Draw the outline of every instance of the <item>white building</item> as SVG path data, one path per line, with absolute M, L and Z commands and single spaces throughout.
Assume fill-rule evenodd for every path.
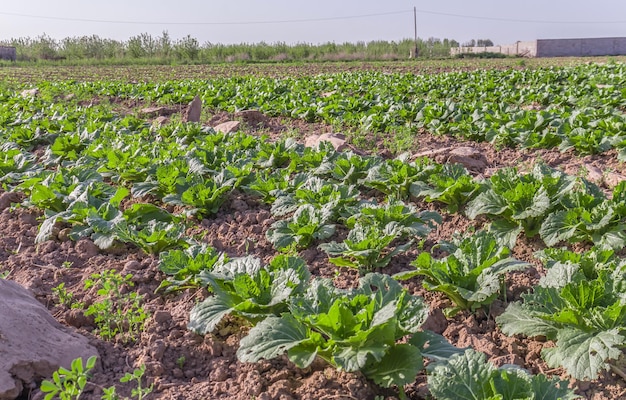
M 471 53 L 475 54 L 489 52 L 528 57 L 559 57 L 570 56 L 574 57 L 595 56 L 626 55 L 626 37 L 618 38 L 591 38 L 569 39 L 540 39 L 532 41 L 519 41 L 514 44 L 498 46 L 472 47 L 459 47 L 451 49 L 451 55 L 455 55 L 465 53 Z

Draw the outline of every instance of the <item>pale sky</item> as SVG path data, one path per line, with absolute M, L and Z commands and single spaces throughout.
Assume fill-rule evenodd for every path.
M 80 0 L 2 0 L 0 10 L 0 41 L 20 37 L 36 37 L 44 33 L 56 39 L 68 37 L 97 35 L 103 38 L 124 40 L 145 32 L 157 37 L 166 29 L 172 39 L 178 39 L 189 34 L 201 43 L 238 43 L 275 42 L 298 43 L 351 42 L 377 40 L 400 40 L 414 36 L 413 7 L 417 7 L 418 36 L 425 39 L 430 37 L 455 39 L 462 43 L 473 38 L 491 39 L 496 44 L 513 43 L 518 40 L 530 40 L 544 38 L 626 37 L 626 0 L 528 0 L 524 1 L 490 0 L 409 1 L 393 0 L 380 1 L 368 0 L 324 0 L 301 2 L 284 0 L 176 1 L 152 0 L 112 0 L 106 1 Z

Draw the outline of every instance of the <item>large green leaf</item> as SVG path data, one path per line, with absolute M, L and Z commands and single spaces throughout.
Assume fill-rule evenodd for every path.
M 385 387 L 397 386 L 400 387 L 415 381 L 417 374 L 423 369 L 422 356 L 419 348 L 409 344 L 399 344 L 389 349 L 382 359 L 364 368 L 362 371 L 367 378 L 372 380 L 378 385 Z M 413 362 L 406 362 L 410 360 Z
M 234 302 L 228 303 L 228 298 L 214 296 L 206 299 L 200 303 L 194 306 L 190 314 L 190 320 L 187 326 L 190 330 L 203 335 L 213 331 L 222 319 L 233 311 L 235 306 Z
M 358 332 L 347 340 L 342 342 L 338 341 L 333 356 L 333 362 L 340 368 L 346 371 L 351 372 L 359 371 L 366 367 L 369 362 L 378 364 L 393 345 L 395 329 L 394 324 L 388 324 L 370 330 Z
M 602 332 L 585 332 L 578 329 L 568 328 L 558 331 L 555 348 L 546 348 L 542 351 L 542 355 L 550 367 L 564 367 L 575 379 L 584 380 L 597 379 L 600 373 L 609 369 L 608 360 L 615 360 L 621 356 L 625 340 L 624 336 L 619 334 L 619 329 L 613 329 Z
M 523 227 L 517 222 L 510 221 L 503 219 L 497 219 L 492 222 L 489 227 L 489 232 L 491 232 L 498 238 L 500 242 L 505 244 L 508 248 L 514 248 L 516 244 L 519 234 L 523 231 Z
M 491 303 L 500 290 L 503 277 L 507 272 L 524 269 L 528 267 L 527 263 L 508 257 L 509 250 L 499 242 L 493 234 L 484 231 L 480 231 L 462 238 L 457 238 L 452 242 L 442 243 L 440 247 L 451 254 L 441 259 L 434 259 L 429 253 L 422 253 L 412 264 L 417 271 L 401 273 L 395 276 L 396 279 L 406 279 L 414 275 L 424 275 L 423 285 L 428 290 L 439 291 L 446 294 L 455 304 L 455 308 L 447 310 L 449 315 L 461 309 L 474 309 Z
M 531 376 L 523 369 L 513 366 L 506 366 L 497 368 L 486 361 L 484 354 L 472 350 L 468 350 L 461 354 L 453 356 L 448 363 L 437 364 L 428 378 L 429 389 L 434 398 L 441 400 L 455 400 L 459 399 L 472 400 L 563 400 L 576 398 L 572 390 L 567 389 L 567 383 L 556 380 L 548 381 L 543 375 Z
M 238 359 L 243 362 L 256 362 L 262 359 L 272 359 L 284 353 L 294 347 L 306 341 L 309 337 L 307 328 L 297 321 L 290 314 L 286 314 L 280 317 L 271 316 L 262 321 L 250 330 L 247 336 L 242 339 L 237 354 Z M 299 359 L 303 358 L 300 354 Z
M 495 393 L 502 396 L 502 399 L 521 400 L 534 400 L 534 396 L 532 394 L 531 376 L 525 371 L 517 367 L 506 367 L 499 369 L 498 373 L 494 373 L 493 378 L 493 388 Z
M 459 348 L 452 345 L 443 336 L 428 330 L 424 330 L 414 334 L 408 342 L 420 349 L 423 356 L 436 362 L 430 364 L 428 368 L 432 369 L 438 363 L 446 361 L 455 355 L 462 354 L 467 348 Z
M 567 241 L 575 236 L 579 228 L 583 224 L 579 219 L 577 210 L 561 210 L 548 215 L 541 227 L 540 234 L 547 246 L 553 246 L 562 241 Z
M 465 212 L 469 219 L 474 219 L 479 215 L 485 214 L 494 215 L 498 215 L 504 212 L 507 208 L 507 203 L 503 198 L 492 191 L 487 191 L 482 193 L 481 193 L 468 204 Z
M 496 318 L 496 322 L 500 325 L 502 332 L 509 336 L 519 334 L 524 334 L 531 337 L 540 336 L 554 337 L 558 330 L 558 326 L 554 323 L 536 316 L 533 312 L 528 310 L 518 303 L 510 303 L 505 312 Z
M 531 382 L 532 390 L 534 393 L 534 400 L 571 400 L 580 398 L 580 396 L 576 395 L 573 391 L 568 388 L 568 381 L 561 381 L 557 378 L 554 377 L 549 379 L 544 375 L 533 375 Z
M 503 277 L 504 274 L 514 271 L 519 271 L 527 269 L 530 265 L 525 262 L 511 258 L 507 258 L 496 262 L 496 263 L 482 271 L 476 280 L 476 288 L 469 296 L 465 297 L 468 301 L 479 303 L 483 302 L 500 291 Z
M 335 231 L 335 225 L 329 223 L 332 216 L 332 204 L 326 204 L 322 208 L 318 209 L 309 204 L 304 204 L 296 209 L 295 213 L 289 219 L 276 221 L 268 230 L 266 234 L 267 239 L 273 244 L 276 249 L 280 250 L 288 248 L 293 245 L 299 248 L 306 248 L 314 240 L 322 240 L 331 237 Z
M 296 257 L 280 255 L 274 258 L 269 265 L 262 265 L 259 259 L 250 256 L 234 259 L 226 263 L 215 263 L 211 270 L 203 270 L 198 273 L 199 280 L 210 287 L 215 295 L 196 306 L 192 312 L 191 327 L 200 326 L 204 333 L 211 331 L 224 315 L 231 313 L 255 323 L 271 315 L 278 315 L 287 310 L 287 303 L 290 298 L 299 294 L 304 291 L 311 275 L 304 261 Z
M 485 355 L 474 351 L 467 351 L 462 354 L 454 356 L 446 363 L 442 364 L 436 366 L 428 378 L 428 383 L 430 392 L 435 398 L 443 400 L 494 400 L 498 399 L 492 391 L 491 382 L 493 374 L 496 370 L 495 367 L 485 361 Z

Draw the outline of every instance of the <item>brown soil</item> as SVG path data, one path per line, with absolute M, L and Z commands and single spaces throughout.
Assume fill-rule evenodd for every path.
M 0 68 L 0 77 L 16 81 L 34 83 L 43 80 L 75 80 L 79 81 L 116 80 L 133 83 L 142 82 L 156 82 L 177 79 L 201 79 L 252 75 L 257 76 L 279 77 L 310 76 L 320 74 L 355 71 L 379 71 L 387 73 L 400 73 L 433 74 L 452 71 L 470 71 L 478 69 L 516 69 L 537 68 L 574 65 L 584 63 L 624 62 L 625 56 L 615 57 L 571 57 L 520 59 L 513 58 L 497 59 L 409 60 L 405 62 L 390 61 L 366 62 L 362 61 L 344 62 L 230 64 L 180 65 L 174 66 L 166 65 L 102 66 L 67 66 L 69 65 L 12 67 Z
M 109 253 L 100 251 L 90 240 L 70 241 L 63 236 L 38 245 L 34 243 L 41 215 L 38 211 L 8 207 L 7 194 L 0 193 L 0 271 L 30 289 L 60 322 L 74 327 L 97 347 L 101 356 L 101 368 L 94 374 L 84 399 L 100 398 L 102 387 L 117 386 L 120 394 L 129 395 L 131 387 L 118 381 L 124 374 L 143 364 L 147 367 L 146 378 L 155 385 L 151 399 L 313 399 L 320 400 L 343 399 L 373 399 L 378 395 L 390 399 L 395 398 L 394 391 L 380 389 L 360 375 L 338 371 L 320 361 L 305 370 L 299 369 L 284 358 L 252 364 L 240 363 L 235 354 L 240 339 L 249 329 L 239 321 L 230 320 L 214 333 L 203 337 L 186 330 L 190 308 L 207 295 L 204 290 L 192 290 L 166 295 L 154 292 L 165 277 L 157 268 L 157 258 L 127 245 Z M 456 346 L 470 346 L 485 353 L 496 365 L 517 364 L 534 372 L 566 377 L 562 370 L 550 370 L 540 358 L 540 349 L 553 344 L 537 339 L 504 336 L 494 322 L 495 317 L 503 312 L 507 304 L 535 285 L 543 269 L 531 255 L 542 246 L 536 241 L 520 239 L 513 255 L 534 265 L 529 271 L 508 275 L 506 299 L 496 301 L 487 312 L 461 313 L 450 320 L 444 317 L 442 310 L 450 305 L 445 296 L 424 291 L 418 278 L 404 282 L 413 293 L 424 296 L 432 307 L 426 327 L 442 334 Z M 84 283 L 91 275 L 108 269 L 132 274 L 136 292 L 144 296 L 144 305 L 151 315 L 137 341 L 130 343 L 103 340 L 94 334 L 94 321 L 79 310 L 61 306 L 51 289 L 63 283 L 76 300 L 90 305 L 97 297 L 93 290 L 84 290 Z M 200 220 L 189 232 L 232 257 L 250 254 L 267 261 L 277 253 L 264 235 L 273 221 L 267 206 L 236 191 L 215 218 Z M 486 156 L 489 170 L 505 166 L 529 164 L 539 158 L 570 173 L 578 173 L 583 162 L 622 172 L 626 169 L 612 153 L 582 158 L 552 150 L 527 151 L 510 149 L 497 149 L 488 144 L 470 143 Z M 620 377 L 607 373 L 597 381 L 571 383 L 584 398 L 599 400 L 622 398 L 626 392 L 626 385 Z M 300 253 L 315 274 L 335 278 L 338 287 L 352 286 L 358 276 L 354 270 L 338 269 L 328 263 L 326 254 L 313 247 Z M 440 240 L 450 239 L 452 233 L 483 225 L 483 220 L 470 221 L 460 214 L 450 215 L 436 205 L 420 203 L 418 207 L 438 210 L 443 216 L 443 223 L 430 234 L 423 247 L 428 250 Z M 275 138 L 287 133 L 302 138 L 309 134 L 333 131 L 329 126 L 272 118 L 268 126 L 256 132 Z M 460 147 L 468 144 L 449 137 L 434 136 L 424 133 L 416 137 L 419 144 L 414 153 L 445 147 Z M 427 396 L 426 377 L 421 375 L 406 388 L 409 399 L 422 399 Z M 414 250 L 395 259 L 383 272 L 393 273 L 407 269 L 419 250 Z M 233 117 L 224 113 L 214 113 L 204 121 L 213 125 Z M 43 396 L 33 387 L 32 398 L 39 399 Z M 372 148 L 382 147 L 382 143 L 373 143 Z M 128 112 L 137 105 L 125 105 Z

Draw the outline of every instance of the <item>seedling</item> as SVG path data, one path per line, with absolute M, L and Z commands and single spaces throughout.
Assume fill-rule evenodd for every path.
M 72 361 L 71 366 L 71 371 L 62 367 L 53 373 L 52 380 L 44 380 L 39 388 L 45 395 L 44 400 L 51 400 L 57 398 L 61 400 L 78 400 L 88 383 L 88 379 L 91 377 L 90 372 L 95 366 L 97 356 L 93 356 L 88 359 L 84 366 L 82 358 L 78 358 Z M 133 399 L 142 400 L 153 391 L 153 384 L 148 387 L 143 387 L 142 378 L 146 369 L 145 365 L 142 365 L 131 373 L 127 373 L 119 381 L 123 383 L 135 381 L 137 387 L 131 390 L 131 398 L 124 397 L 124 400 L 128 400 Z M 117 394 L 115 386 L 107 388 L 102 388 L 104 393 L 101 397 L 102 400 L 122 400 Z
M 52 292 L 57 296 L 59 300 L 59 304 L 63 305 L 69 308 L 74 304 L 73 294 L 65 289 L 65 283 L 61 283 L 52 289 Z
M 86 317 L 93 314 L 98 332 L 104 339 L 111 340 L 119 334 L 125 342 L 135 340 L 143 325 L 148 315 L 141 305 L 142 297 L 135 292 L 122 293 L 122 287 L 127 286 L 133 286 L 131 273 L 124 276 L 113 270 L 106 270 L 99 274 L 93 274 L 91 279 L 87 280 L 85 284 L 85 290 L 94 287 L 98 288 L 97 294 L 104 298 L 90 305 L 85 312 Z
M 142 385 L 142 378 L 144 374 L 146 369 L 145 365 L 141 365 L 139 368 L 134 370 L 132 374 L 127 372 L 119 381 L 123 383 L 135 381 L 137 386 L 136 388 L 131 391 L 131 398 L 137 398 L 137 400 L 141 400 L 153 391 L 153 384 L 148 387 L 144 388 Z
M 89 372 L 95 367 L 96 357 L 91 356 L 84 367 L 82 358 L 78 358 L 72 361 L 71 366 L 71 371 L 62 367 L 53 373 L 52 381 L 46 380 L 43 381 L 40 388 L 42 392 L 47 393 L 43 400 L 50 400 L 58 396 L 59 399 L 64 400 L 78 399 L 84 390 L 88 379 L 90 377 Z

